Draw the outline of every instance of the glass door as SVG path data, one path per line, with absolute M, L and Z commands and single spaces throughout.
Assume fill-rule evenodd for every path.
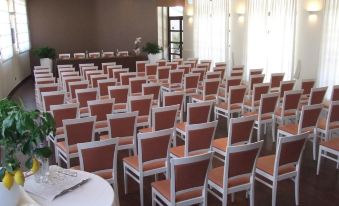
M 172 12 L 169 8 L 168 27 L 168 44 L 169 46 L 168 59 L 171 60 L 175 58 L 182 58 L 183 38 L 183 17 L 182 15 L 178 15 L 179 12 L 176 13 Z

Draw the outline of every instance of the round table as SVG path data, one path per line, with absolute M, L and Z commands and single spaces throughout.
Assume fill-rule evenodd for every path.
M 81 173 L 86 176 L 87 176 L 91 179 L 84 184 L 72 191 L 54 199 L 53 201 L 49 201 L 32 194 L 28 195 L 37 203 L 42 206 L 75 206 L 73 205 L 90 206 L 96 205 L 105 206 L 112 206 L 114 201 L 114 192 L 112 187 L 107 181 L 100 177 L 94 174 L 82 171 L 76 171 L 77 173 Z

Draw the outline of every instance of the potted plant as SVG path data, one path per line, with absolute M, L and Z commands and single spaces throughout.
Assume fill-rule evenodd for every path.
M 151 64 L 152 63 L 156 63 L 156 61 L 158 61 L 161 57 L 161 53 L 162 49 L 158 44 L 154 43 L 152 43 L 148 42 L 143 49 L 143 51 L 147 53 L 148 54 L 148 58 Z
M 51 150 L 47 147 L 43 146 L 46 136 L 51 134 L 55 135 L 55 124 L 52 116 L 48 113 L 41 113 L 38 111 L 26 111 L 23 107 L 12 101 L 5 99 L 0 100 L 0 139 L 1 153 L 2 157 L 0 163 L 0 195 L 1 205 L 14 206 L 18 203 L 20 192 L 18 185 L 23 185 L 25 181 L 25 175 L 29 175 L 38 171 L 40 167 L 39 158 L 48 158 L 51 154 Z M 26 157 L 25 166 L 31 171 L 24 174 L 22 165 L 18 158 L 18 155 Z
M 56 52 L 54 48 L 46 47 L 42 47 L 40 48 L 34 49 L 33 51 L 36 56 L 40 58 L 40 65 L 43 66 L 47 66 L 51 69 L 53 64 L 53 60 L 56 56 Z

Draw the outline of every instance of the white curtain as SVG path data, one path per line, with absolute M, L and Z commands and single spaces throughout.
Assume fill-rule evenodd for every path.
M 247 39 L 247 46 L 246 65 L 248 69 L 268 68 L 267 67 L 267 30 L 268 0 L 249 0 L 248 5 L 248 16 Z
M 26 0 L 14 0 L 15 18 L 16 29 L 18 46 L 19 52 L 23 52 L 29 50 L 30 48 L 29 30 L 28 25 L 27 11 L 26 4 Z
M 12 39 L 11 35 L 11 31 L 10 20 L 8 4 L 7 0 L 0 0 L 0 63 L 12 57 L 13 55 Z
M 268 60 L 266 75 L 270 76 L 271 73 L 284 72 L 285 74 L 285 79 L 291 79 L 293 70 L 293 64 L 295 31 L 296 17 L 296 12 L 297 0 L 272 0 L 271 11 L 271 16 L 269 17 L 269 21 Z
M 284 72 L 285 74 L 285 79 L 290 79 L 292 74 L 293 68 L 294 44 L 297 0 L 249 0 L 248 5 L 248 22 L 246 60 L 247 69 L 263 68 L 267 81 L 270 77 L 271 73 Z
M 194 56 L 200 59 L 210 59 L 214 62 L 223 61 L 228 61 L 228 46 L 229 24 L 229 0 L 194 0 L 194 30 L 193 34 L 194 42 Z
M 327 94 L 327 98 L 329 98 L 332 91 L 332 86 L 339 84 L 339 0 L 326 0 L 325 4 L 324 15 L 325 13 L 323 27 L 322 44 L 320 56 L 320 62 L 318 72 L 318 82 L 320 86 L 329 86 Z

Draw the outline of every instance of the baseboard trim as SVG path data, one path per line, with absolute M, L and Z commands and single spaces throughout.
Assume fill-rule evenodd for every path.
M 11 99 L 12 98 L 14 94 L 18 89 L 19 88 L 29 79 L 33 76 L 31 75 L 29 75 L 25 78 L 13 88 L 7 96 L 8 99 Z

